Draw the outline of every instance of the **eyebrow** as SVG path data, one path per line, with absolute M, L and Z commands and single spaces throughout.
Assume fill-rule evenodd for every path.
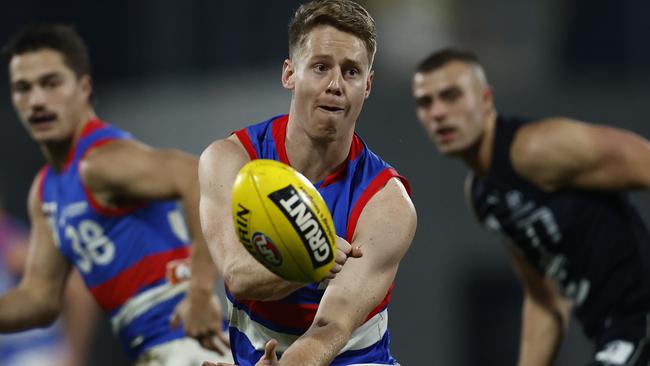
M 310 60 L 321 60 L 325 59 L 326 60 L 333 60 L 333 56 L 325 54 L 316 54 L 311 57 Z M 360 62 L 357 60 L 348 58 L 344 58 L 342 63 L 345 64 L 351 64 L 355 66 L 360 66 Z
M 428 94 L 424 94 L 426 95 L 422 95 L 415 98 L 416 105 L 419 106 L 427 105 L 433 102 L 434 99 L 432 95 Z
M 462 88 L 455 84 L 452 84 L 438 91 L 437 94 L 439 96 L 447 96 L 454 93 L 462 93 Z
M 61 77 L 61 74 L 58 72 L 50 72 L 43 75 L 38 76 L 35 80 L 38 82 L 45 81 L 55 78 Z M 21 78 L 16 80 L 11 81 L 11 84 L 28 83 L 31 81 L 24 78 Z
M 328 61 L 333 59 L 334 58 L 330 55 L 316 54 L 318 55 L 313 55 L 307 60 L 313 61 L 324 60 L 328 60 Z
M 357 68 L 361 69 L 361 64 L 358 60 L 348 59 L 350 58 L 345 58 L 343 61 L 343 65 L 349 66 L 353 66 Z
M 61 74 L 57 72 L 52 72 L 48 73 L 39 77 L 38 76 L 38 80 L 47 80 L 55 78 L 61 77 Z

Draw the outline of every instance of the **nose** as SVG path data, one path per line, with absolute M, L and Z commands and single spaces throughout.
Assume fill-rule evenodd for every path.
M 429 109 L 429 112 L 432 118 L 436 121 L 443 121 L 446 117 L 448 113 L 448 109 L 446 105 L 444 103 L 438 102 L 436 103 L 432 103 L 432 104 Z
M 342 76 L 343 78 L 341 71 L 338 69 L 333 69 L 332 71 L 332 75 L 329 83 L 326 92 L 338 96 L 342 95 Z
M 28 101 L 29 107 L 34 108 L 41 107 L 45 105 L 45 93 L 43 89 L 37 86 L 32 88 L 29 95 Z

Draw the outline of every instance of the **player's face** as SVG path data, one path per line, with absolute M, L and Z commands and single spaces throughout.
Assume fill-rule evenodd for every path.
M 89 76 L 84 76 L 77 78 L 73 71 L 64 64 L 63 57 L 60 52 L 50 49 L 43 49 L 14 56 L 9 63 L 10 85 L 13 104 L 21 121 L 34 140 L 44 143 L 69 140 L 74 134 L 84 115 L 83 111 L 89 107 L 88 100 L 91 90 Z
M 484 132 L 485 114 L 492 109 L 491 91 L 479 77 L 478 71 L 472 66 L 461 62 L 452 62 L 432 72 L 415 74 L 413 82 L 413 92 L 416 103 L 416 110 L 419 121 L 442 154 L 449 155 L 462 154 L 475 145 Z
M 363 41 L 352 34 L 340 31 L 330 26 L 319 26 L 310 31 L 301 47 L 295 51 L 292 60 L 285 60 L 282 79 L 284 87 L 293 91 L 292 111 L 297 122 L 312 139 L 331 141 L 353 130 L 364 101 L 370 95 L 373 73 L 370 68 L 367 52 Z

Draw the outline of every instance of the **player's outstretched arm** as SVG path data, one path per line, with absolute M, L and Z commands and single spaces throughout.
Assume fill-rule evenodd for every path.
M 409 247 L 415 232 L 417 219 L 415 209 L 402 183 L 393 177 L 368 203 L 361 215 L 351 244 L 362 248 L 363 256 L 359 258 L 350 258 L 335 279 L 330 282 L 321 301 L 315 319 L 308 331 L 289 347 L 280 360 L 280 365 L 328 365 L 346 344 L 351 334 L 363 323 L 370 312 L 381 303 L 395 277 L 401 259 Z
M 524 297 L 522 313 L 522 323 L 520 341 L 520 351 L 518 365 L 523 366 L 551 366 L 555 359 L 569 322 L 571 306 L 569 301 L 562 298 L 550 280 L 541 276 L 525 259 L 511 243 L 504 244 L 512 259 L 514 268 L 524 287 Z
M 518 173 L 546 191 L 553 191 L 568 186 L 599 190 L 650 189 L 650 142 L 629 131 L 600 125 L 595 125 L 562 118 L 551 118 L 525 126 L 516 135 L 511 151 L 513 165 Z
M 217 141 L 210 145 L 201 155 L 199 166 L 200 198 L 200 209 L 202 229 L 214 258 L 223 272 L 223 276 L 230 293 L 237 299 L 270 300 L 282 298 L 299 288 L 302 285 L 286 281 L 271 272 L 253 258 L 238 241 L 231 212 L 232 188 L 236 176 L 241 168 L 249 159 L 244 149 L 234 135 L 226 139 Z
M 105 205 L 118 205 L 124 202 L 137 203 L 150 200 L 171 199 L 180 199 L 184 207 L 187 223 L 192 242 L 191 266 L 192 270 L 188 295 L 177 308 L 172 319 L 173 325 L 183 324 L 187 334 L 197 339 L 205 347 L 222 353 L 228 342 L 221 332 L 223 313 L 219 302 L 213 293 L 218 277 L 218 270 L 211 258 L 201 231 L 198 210 L 199 191 L 198 184 L 198 160 L 195 156 L 176 150 L 155 149 L 136 141 L 128 140 L 117 140 L 92 150 L 84 159 L 80 167 L 83 181 L 86 185 Z
M 0 332 L 12 332 L 49 325 L 56 320 L 62 308 L 64 290 L 70 267 L 68 263 L 56 247 L 53 236 L 46 217 L 42 209 L 38 190 L 39 180 L 35 179 L 30 191 L 28 201 L 28 209 L 31 225 L 28 255 L 24 274 L 18 287 L 7 292 L 0 297 Z

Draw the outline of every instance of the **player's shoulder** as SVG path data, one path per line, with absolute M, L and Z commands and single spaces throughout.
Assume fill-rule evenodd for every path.
M 110 139 L 101 140 L 91 148 L 85 151 L 79 159 L 77 171 L 80 180 L 85 188 L 96 194 L 100 192 L 113 194 L 120 190 L 126 185 L 133 181 L 132 172 L 145 170 L 156 164 L 151 158 L 158 150 L 140 141 L 133 139 Z
M 137 154 L 151 150 L 151 147 L 139 141 L 132 139 L 106 139 L 95 145 L 84 153 L 79 162 L 79 170 L 82 177 L 89 174 L 100 173 L 105 170 L 110 166 L 117 165 L 129 159 L 137 158 Z
M 585 146 L 586 131 L 590 128 L 589 124 L 563 117 L 553 117 L 536 121 L 522 126 L 513 139 L 510 151 L 510 155 L 513 168 L 519 175 L 543 190 L 552 191 L 557 184 L 565 175 L 567 169 L 575 165 L 575 154 L 582 154 L 581 147 Z
M 393 177 L 388 180 L 384 186 L 371 197 L 361 213 L 359 217 L 359 221 L 354 226 L 352 237 L 353 242 L 369 234 L 382 236 L 389 235 L 400 239 L 392 242 L 389 252 L 395 254 L 394 250 L 406 250 L 410 244 L 417 227 L 417 211 L 405 186 L 401 180 L 397 177 Z M 386 222 L 385 217 L 391 218 L 390 222 Z
M 225 138 L 216 140 L 206 147 L 199 157 L 199 171 L 208 173 L 217 171 L 223 169 L 238 169 L 250 160 L 250 159 L 242 143 L 235 134 Z
M 553 151 L 561 143 L 570 138 L 576 137 L 576 134 L 588 124 L 565 117 L 551 117 L 532 121 L 523 125 L 516 133 L 513 140 L 511 150 L 511 156 L 515 159 L 521 162 L 533 162 L 541 158 L 546 154 Z
M 369 200 L 375 201 L 373 206 L 380 209 L 394 209 L 398 207 L 403 207 L 402 212 L 414 218 L 416 217 L 416 211 L 406 184 L 402 180 L 399 176 L 393 176 L 387 180 L 384 186 L 377 191 L 377 193 Z
M 50 169 L 48 164 L 42 166 L 36 174 L 33 179 L 28 193 L 27 204 L 28 211 L 32 219 L 35 213 L 39 212 L 44 199 L 43 196 L 44 186 L 46 177 L 49 170 Z
M 244 146 L 235 133 L 225 138 L 215 140 L 204 149 L 200 156 L 200 161 L 206 161 L 221 160 L 247 156 Z

